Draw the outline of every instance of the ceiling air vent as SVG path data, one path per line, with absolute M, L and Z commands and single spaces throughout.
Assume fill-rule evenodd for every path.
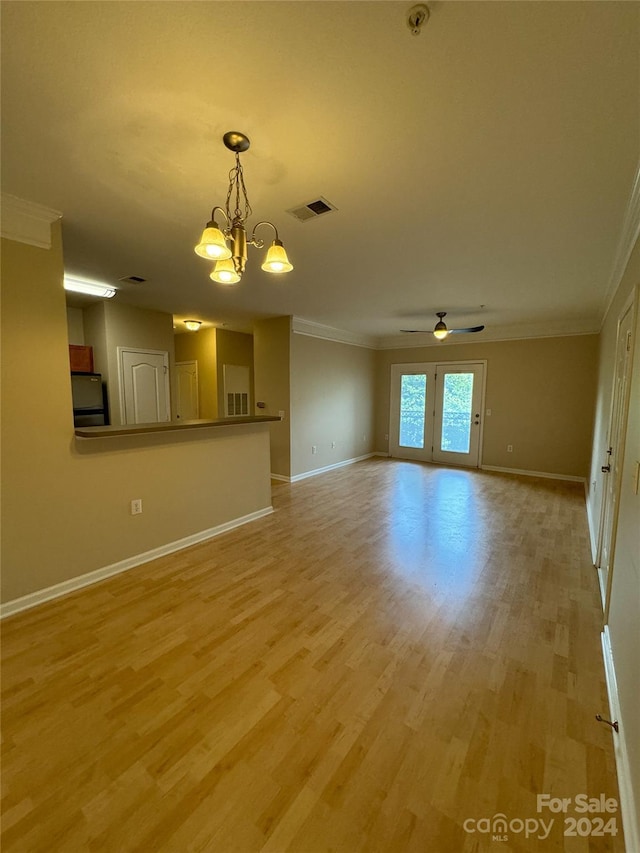
M 327 213 L 338 209 L 324 198 L 320 197 L 312 201 L 296 207 L 286 210 L 299 221 L 304 222 L 320 217 Z
M 120 278 L 119 281 L 124 282 L 132 283 L 134 284 L 138 284 L 142 283 L 146 281 L 146 279 L 142 277 L 134 275 L 130 275 L 132 276 L 128 276 Z

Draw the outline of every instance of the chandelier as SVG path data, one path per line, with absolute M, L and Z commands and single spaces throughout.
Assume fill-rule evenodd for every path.
M 275 238 L 268 251 L 261 268 L 265 271 L 277 274 L 289 272 L 294 268 L 289 260 L 275 225 L 268 221 L 260 221 L 254 227 L 250 239 L 248 239 L 245 224 L 252 212 L 245 185 L 243 171 L 239 155 L 250 147 L 250 141 L 243 133 L 232 131 L 223 135 L 223 142 L 228 149 L 234 152 L 236 162 L 229 174 L 229 184 L 225 208 L 216 205 L 212 210 L 211 217 L 204 230 L 195 251 L 199 256 L 216 262 L 209 277 L 214 281 L 223 284 L 233 284 L 239 282 L 245 269 L 247 258 L 247 250 L 249 245 L 260 249 L 264 247 L 264 241 L 256 237 L 256 229 L 267 224 L 275 231 Z M 216 211 L 220 212 L 227 222 L 221 229 L 216 222 Z

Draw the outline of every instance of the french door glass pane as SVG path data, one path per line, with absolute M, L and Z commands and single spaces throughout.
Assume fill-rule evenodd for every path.
M 473 373 L 446 373 L 444 377 L 441 448 L 441 450 L 458 453 L 468 453 L 470 448 L 470 440 L 472 405 Z
M 424 444 L 425 409 L 426 397 L 426 374 L 406 374 L 401 376 L 400 415 L 399 446 L 422 449 Z

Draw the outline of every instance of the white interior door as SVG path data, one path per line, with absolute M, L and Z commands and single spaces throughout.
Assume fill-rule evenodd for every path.
M 617 521 L 617 508 L 622 468 L 622 451 L 624 440 L 624 427 L 627 417 L 627 388 L 629 376 L 632 328 L 632 310 L 630 306 L 619 322 L 616 352 L 616 357 L 610 422 L 608 436 L 608 449 L 602 470 L 604 474 L 604 492 L 602 505 L 597 565 L 600 571 L 601 592 L 606 613 L 610 584 L 609 577 L 613 559 L 613 546 Z
M 465 365 L 437 365 L 434 429 L 433 461 L 443 463 L 478 468 L 479 458 L 484 369 L 483 364 L 467 364 Z
M 170 420 L 169 363 L 168 352 L 119 347 L 118 354 L 120 365 L 122 420 L 126 424 L 165 422 Z
M 484 365 L 480 363 L 414 363 L 391 366 L 389 454 L 393 457 L 474 467 L 478 467 L 480 460 L 482 411 L 484 388 Z
M 175 384 L 176 396 L 176 418 L 183 420 L 199 419 L 198 370 L 197 361 L 176 362 L 176 380 Z

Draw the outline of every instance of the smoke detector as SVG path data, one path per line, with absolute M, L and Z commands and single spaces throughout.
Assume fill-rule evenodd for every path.
M 427 5 L 423 4 L 417 4 L 409 10 L 407 18 L 407 25 L 410 29 L 413 35 L 419 35 L 422 27 L 429 19 L 430 11 Z

